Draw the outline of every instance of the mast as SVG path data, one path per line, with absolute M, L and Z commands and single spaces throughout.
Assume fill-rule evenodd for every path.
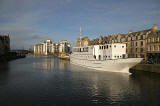
M 80 26 L 80 48 L 81 46 L 82 37 L 81 39 L 82 36 L 82 30 Z

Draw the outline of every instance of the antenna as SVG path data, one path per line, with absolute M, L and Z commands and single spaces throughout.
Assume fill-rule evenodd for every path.
M 82 38 L 81 40 L 82 34 L 82 28 L 80 26 L 80 48 L 81 46 L 81 42 Z

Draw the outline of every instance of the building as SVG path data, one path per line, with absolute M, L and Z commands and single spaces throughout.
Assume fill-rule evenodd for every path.
M 69 42 L 66 41 L 68 40 L 64 40 L 59 43 L 55 43 L 50 40 L 46 40 L 45 42 L 34 45 L 34 54 L 39 55 L 51 55 L 61 53 L 69 53 L 70 51 L 70 46 Z
M 86 37 L 81 38 L 83 39 L 79 38 L 77 40 L 76 46 L 78 47 L 81 46 L 83 47 L 84 46 L 90 46 L 91 44 L 89 39 L 86 35 Z M 81 45 L 80 43 L 81 40 Z
M 47 40 L 43 43 L 42 43 L 34 45 L 34 54 L 41 55 L 45 55 L 54 54 L 55 50 L 55 46 L 54 42 L 53 44 L 51 40 Z
M 9 35 L 0 35 L 0 55 L 4 55 L 6 53 L 10 51 L 10 40 Z
M 62 40 L 59 44 L 59 53 L 69 53 L 70 52 L 70 48 L 71 46 L 69 42 L 66 41 L 68 40 Z

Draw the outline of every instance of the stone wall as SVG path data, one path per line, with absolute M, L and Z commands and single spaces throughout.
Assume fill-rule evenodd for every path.
M 3 55 L 10 51 L 10 39 L 8 35 L 0 35 L 0 55 Z
M 130 69 L 131 74 L 132 73 L 141 72 L 151 72 L 160 73 L 160 64 L 139 64 Z

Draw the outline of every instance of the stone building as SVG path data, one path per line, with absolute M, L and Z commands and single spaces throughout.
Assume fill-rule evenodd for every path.
M 6 53 L 10 51 L 10 40 L 9 35 L 0 35 L 0 55 L 4 55 Z
M 153 27 L 153 28 L 136 32 L 134 32 L 131 30 L 126 34 L 121 34 L 113 35 L 103 36 L 105 37 L 100 36 L 99 38 L 94 39 L 90 41 L 87 37 L 82 38 L 81 43 L 82 43 L 81 45 L 84 46 L 88 44 L 88 46 L 91 45 L 105 44 L 118 43 L 125 43 L 127 47 L 126 46 L 126 50 L 128 57 L 133 58 L 140 57 L 145 59 L 146 60 L 152 60 L 152 62 L 156 63 L 160 63 L 160 30 L 158 29 L 158 25 L 155 24 Z M 80 46 L 80 39 L 79 37 L 77 41 L 77 46 Z
M 83 37 L 82 39 L 78 38 L 77 41 L 76 46 L 80 47 L 78 46 L 80 46 L 80 42 L 81 40 L 81 44 L 82 48 L 84 46 L 90 46 L 91 44 L 90 39 L 89 41 L 88 37 Z

